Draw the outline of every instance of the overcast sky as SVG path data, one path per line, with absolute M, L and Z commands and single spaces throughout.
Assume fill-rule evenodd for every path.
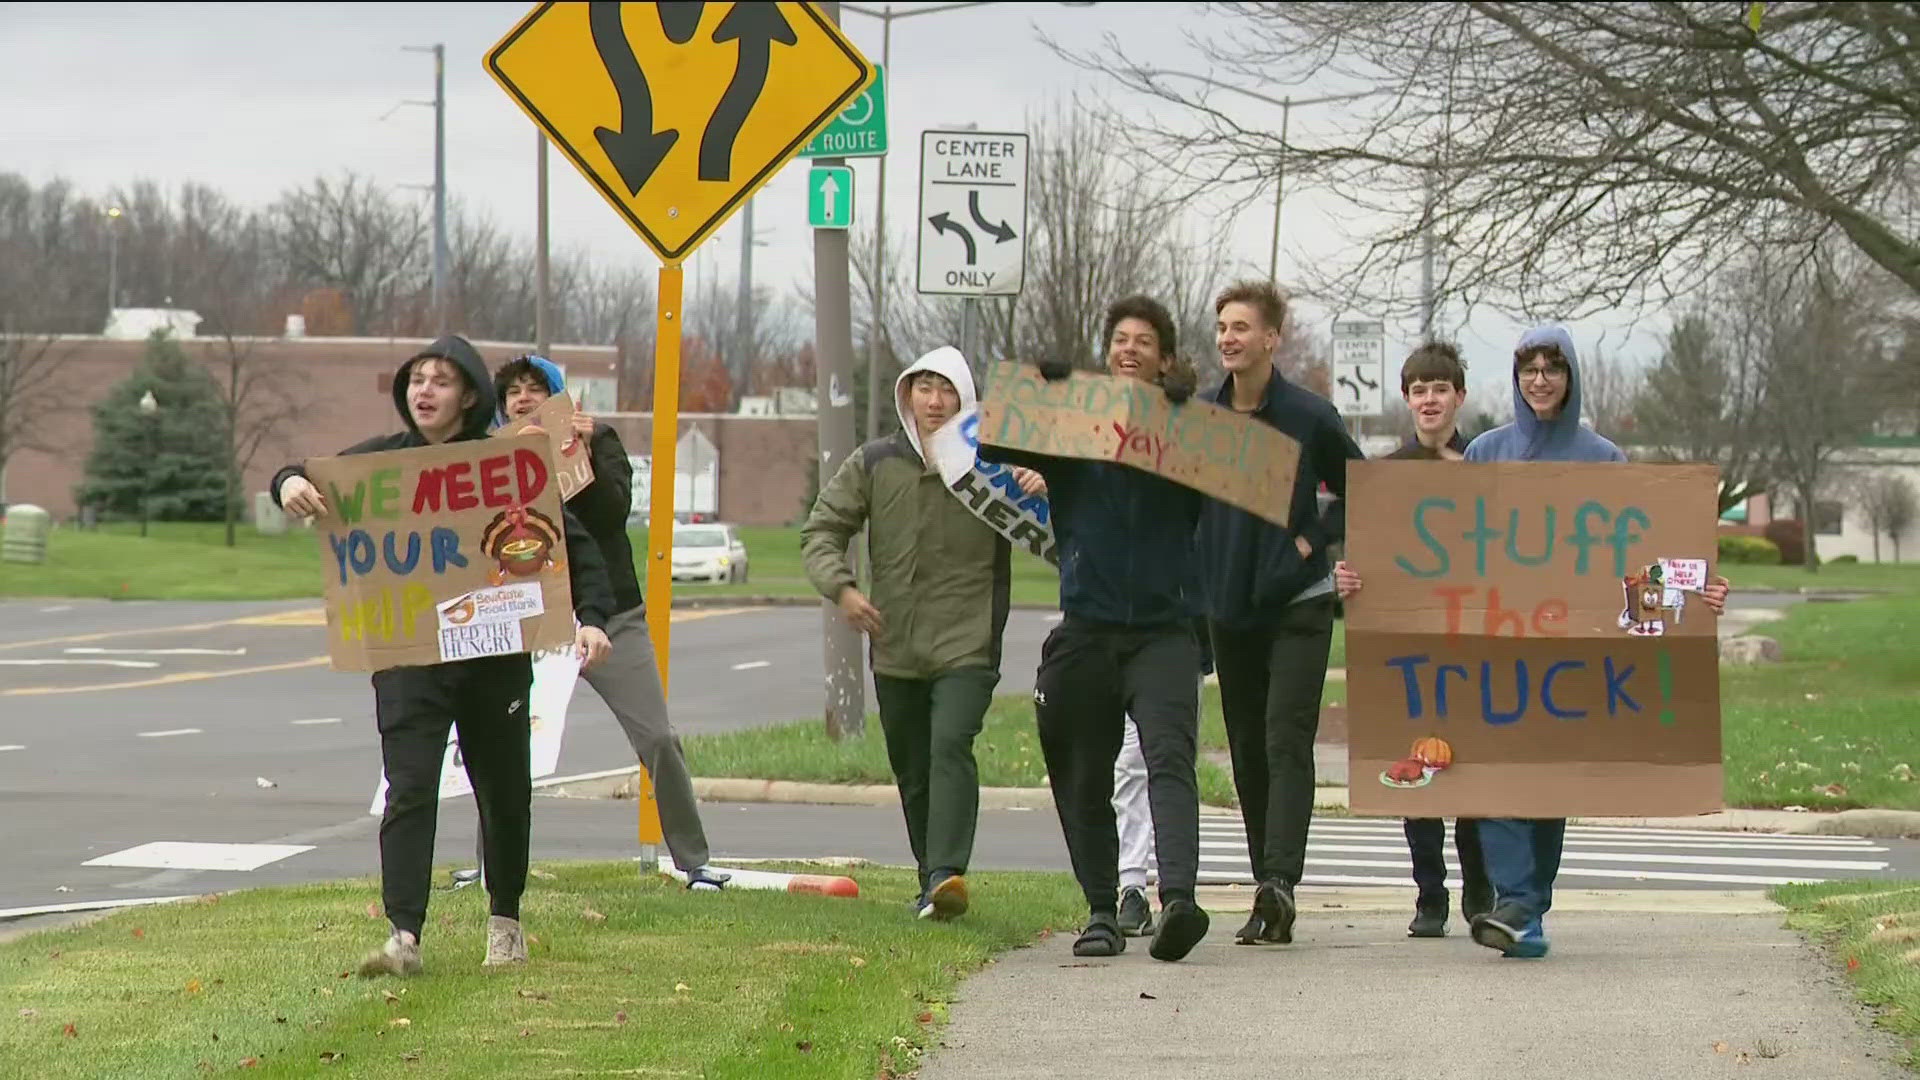
M 167 185 L 198 179 L 254 206 L 323 172 L 356 171 L 389 185 L 431 184 L 433 112 L 394 104 L 432 98 L 432 59 L 400 47 L 440 42 L 447 46 L 448 168 L 451 193 L 530 237 L 534 228 L 535 128 L 483 70 L 482 57 L 533 5 L 525 3 L 225 4 L 0 3 L 0 166 L 39 182 L 61 175 L 93 194 L 143 177 Z M 1204 19 L 1192 5 L 1135 3 L 1073 8 L 1051 3 L 1005 3 L 894 21 L 889 84 L 891 163 L 887 196 L 890 232 L 900 233 L 915 216 L 918 130 L 973 123 L 985 130 L 1021 130 L 1024 117 L 1079 93 L 1115 94 L 1109 81 L 1059 62 L 1036 32 L 1085 48 L 1112 33 L 1137 57 L 1165 67 L 1199 68 L 1178 30 Z M 811 275 L 811 235 L 805 220 L 805 163 L 794 163 L 755 200 L 756 281 L 787 288 Z M 561 154 L 551 157 L 552 223 L 555 248 L 586 247 L 598 258 L 658 263 Z M 1324 238 L 1332 200 L 1307 190 L 1288 194 L 1280 276 Z M 1478 373 L 1504 372 L 1516 324 L 1477 314 L 1458 335 Z M 1265 268 L 1273 214 L 1264 201 L 1240 214 L 1233 254 L 1248 271 Z M 687 265 L 688 273 L 735 277 L 738 222 L 723 228 Z M 1597 322 L 1574 326 L 1576 342 L 1589 348 L 1605 330 L 1609 349 L 1643 359 L 1653 350 L 1649 329 L 1633 338 Z M 881 24 L 849 11 L 842 25 L 871 60 L 881 58 Z M 870 161 L 857 165 L 858 219 L 870 221 L 874 183 Z M 1404 355 L 1418 326 L 1390 327 L 1389 361 Z M 1251 124 L 1278 110 L 1247 100 L 1233 104 Z M 1312 122 L 1295 110 L 1294 131 Z M 1503 385 L 1496 412 L 1509 408 Z M 896 12 L 930 6 L 896 3 Z

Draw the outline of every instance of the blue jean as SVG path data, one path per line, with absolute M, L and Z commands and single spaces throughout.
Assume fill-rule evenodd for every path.
M 1516 906 L 1526 913 L 1526 936 L 1541 935 L 1540 921 L 1551 907 L 1553 885 L 1560 865 L 1566 825 L 1566 819 L 1481 819 L 1478 828 L 1487 874 L 1495 890 L 1497 907 Z

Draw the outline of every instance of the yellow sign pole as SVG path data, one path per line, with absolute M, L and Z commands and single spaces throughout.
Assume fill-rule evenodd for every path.
M 680 262 L 662 265 L 659 276 L 657 333 L 654 372 L 646 582 L 647 616 L 663 691 L 668 691 L 672 597 L 671 553 L 673 532 L 681 363 L 681 340 L 683 271 Z M 643 763 L 637 772 L 638 839 L 644 855 L 655 851 L 664 838 L 651 779 Z M 643 872 L 652 872 L 656 867 L 643 866 Z

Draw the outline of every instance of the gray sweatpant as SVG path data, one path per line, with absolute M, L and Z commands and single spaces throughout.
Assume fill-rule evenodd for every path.
M 639 760 L 652 778 L 665 841 L 676 866 L 684 872 L 706 865 L 710 855 L 682 747 L 669 722 L 667 705 L 643 609 L 635 608 L 615 615 L 606 628 L 612 647 L 609 656 L 581 674 L 611 709 Z

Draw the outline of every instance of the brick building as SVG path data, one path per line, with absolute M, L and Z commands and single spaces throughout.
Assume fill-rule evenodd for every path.
M 399 422 L 391 400 L 391 379 L 400 364 L 430 342 L 422 338 L 329 338 L 296 336 L 273 338 L 179 337 L 188 355 L 205 363 L 224 386 L 228 348 L 247 349 L 247 363 L 284 389 L 303 408 L 264 443 L 245 471 L 246 506 L 287 461 L 332 453 L 370 435 L 395 430 Z M 93 439 L 91 408 L 137 368 L 146 350 L 145 340 L 78 335 L 32 341 L 49 346 L 49 376 L 61 406 L 45 415 L 31 435 L 39 448 L 15 450 L 0 477 L 0 503 L 31 503 L 47 509 L 57 521 L 72 520 L 79 512 L 74 498 Z M 807 491 L 816 435 L 812 417 L 753 417 L 686 414 L 680 432 L 698 424 L 719 453 L 719 508 L 721 519 L 744 524 L 784 524 L 795 519 Z M 549 350 L 585 409 L 609 419 L 632 454 L 650 454 L 651 416 L 613 412 L 620 362 L 612 346 L 555 345 Z M 528 343 L 476 341 L 475 345 L 492 366 L 532 348 Z

